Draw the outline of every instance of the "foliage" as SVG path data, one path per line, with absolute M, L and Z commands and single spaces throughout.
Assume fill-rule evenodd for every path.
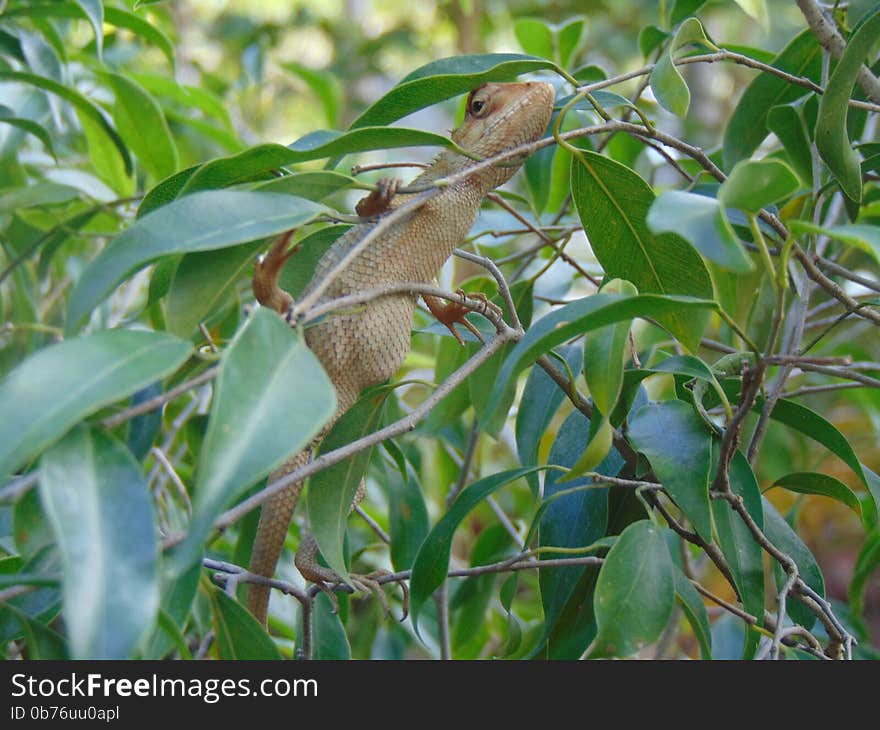
M 880 378 L 880 155 L 876 63 L 880 7 L 857 1 L 835 19 L 846 46 L 837 59 L 790 2 L 591 3 L 555 3 L 552 17 L 542 17 L 544 3 L 420 3 L 434 15 L 373 9 L 387 30 L 367 36 L 357 22 L 304 2 L 288 15 L 269 4 L 251 18 L 190 3 L 8 0 L 0 3 L 0 627 L 9 657 L 276 658 L 307 649 L 316 658 L 429 656 L 531 658 L 659 656 L 716 658 L 737 657 L 877 657 L 873 580 L 880 558 L 878 415 Z M 338 616 L 325 595 L 303 590 L 287 552 L 278 573 L 295 598 L 274 595 L 268 634 L 240 604 L 261 490 L 270 471 L 318 435 L 336 408 L 331 384 L 297 329 L 255 306 L 250 288 L 254 262 L 276 236 L 295 227 L 300 248 L 281 280 L 296 296 L 361 193 L 383 173 L 348 171 L 352 164 L 420 159 L 450 144 L 446 130 L 463 94 L 482 82 L 547 79 L 558 88 L 555 120 L 516 178 L 483 212 L 464 248 L 498 262 L 500 276 L 460 260 L 447 263 L 440 281 L 487 295 L 504 308 L 505 330 L 470 315 L 488 343 L 459 344 L 423 312 L 417 313 L 409 358 L 391 383 L 369 391 L 325 439 L 323 455 L 357 441 L 363 449 L 311 478 L 307 511 L 327 561 L 343 574 L 393 568 L 410 583 L 410 619 L 383 619 L 381 602 L 339 596 Z M 368 482 L 367 523 L 346 513 L 362 474 Z M 398 615 L 402 593 L 385 588 Z

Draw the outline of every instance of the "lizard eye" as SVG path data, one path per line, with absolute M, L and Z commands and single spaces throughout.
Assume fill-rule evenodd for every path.
M 483 116 L 488 112 L 488 105 L 486 101 L 482 99 L 474 98 L 471 102 L 469 110 L 472 116 L 478 117 Z

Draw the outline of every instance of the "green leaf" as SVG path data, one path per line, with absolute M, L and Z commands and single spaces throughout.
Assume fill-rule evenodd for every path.
M 19 622 L 27 648 L 27 660 L 69 660 L 69 654 L 67 644 L 62 636 L 41 622 L 32 618 L 12 605 L 7 603 L 3 608 Z
M 164 615 L 170 623 L 176 625 L 179 634 L 185 627 L 196 593 L 201 573 L 201 565 L 197 563 L 189 571 L 178 577 L 171 574 L 166 565 L 161 579 L 160 592 L 160 619 Z M 158 626 L 143 652 L 143 659 L 162 659 L 175 645 L 174 635 L 166 627 Z
M 80 326 L 95 307 L 124 279 L 144 266 L 163 256 L 224 248 L 280 233 L 308 222 L 325 210 L 313 202 L 285 195 L 239 191 L 208 191 L 176 200 L 141 218 L 115 238 L 90 264 L 81 275 L 70 297 L 67 320 L 67 331 L 71 332 Z
M 674 0 L 670 10 L 668 23 L 670 27 L 675 27 L 683 20 L 688 17 L 694 15 L 705 5 L 707 0 Z
M 787 197 L 799 189 L 800 185 L 798 178 L 789 166 L 783 161 L 772 158 L 765 158 L 760 160 L 745 160 L 736 164 L 727 179 L 723 182 L 718 191 L 718 199 L 722 206 L 737 208 L 748 214 L 757 214 L 763 208 Z
M 880 227 L 868 224 L 857 224 L 833 226 L 828 228 L 815 225 L 808 221 L 792 220 L 789 227 L 793 233 L 813 233 L 821 235 L 826 235 L 834 239 L 855 247 L 868 254 L 880 264 Z
M 567 493 L 572 489 L 592 485 L 592 477 L 562 482 L 563 473 L 554 469 L 546 473 L 543 505 L 547 505 L 539 519 L 539 545 L 543 547 L 578 548 L 592 545 L 606 534 L 608 518 L 608 489 L 600 487 Z M 587 568 L 578 566 L 540 570 L 539 581 L 545 624 L 545 636 L 550 636 L 557 624 Z M 579 411 L 573 411 L 560 428 L 549 454 L 548 463 L 570 468 L 577 462 L 590 435 L 590 420 Z M 614 451 L 595 469 L 598 473 L 616 476 L 624 463 L 618 452 Z M 563 557 L 559 554 L 544 553 L 542 559 Z
M 98 59 L 102 60 L 103 34 L 104 10 L 102 0 L 73 0 L 73 2 L 81 8 L 92 26 L 95 36 L 96 46 Z
M 764 499 L 764 531 L 766 536 L 776 547 L 794 560 L 800 576 L 804 582 L 824 598 L 825 594 L 824 580 L 818 564 L 807 546 L 768 500 Z M 787 613 L 792 620 L 810 630 L 816 621 L 816 615 L 803 604 L 798 601 L 790 593 L 787 605 Z M 781 570 L 777 566 L 777 587 L 781 587 L 785 577 Z
M 299 77 L 315 95 L 322 104 L 328 125 L 335 126 L 338 122 L 343 93 L 338 78 L 328 71 L 312 69 L 296 62 L 287 62 L 281 64 L 283 68 Z
M 109 138 L 116 148 L 123 161 L 127 175 L 131 173 L 131 161 L 127 148 L 119 135 L 107 120 L 101 109 L 72 88 L 46 77 L 40 76 L 26 72 L 0 69 L 0 81 L 6 81 L 22 83 L 37 87 L 62 98 L 73 105 L 80 117 L 89 119 Z
M 47 130 L 39 124 L 29 119 L 17 117 L 13 110 L 6 106 L 0 105 L 0 123 L 4 123 L 21 129 L 40 140 L 52 156 L 57 162 L 57 158 L 51 138 Z
M 421 109 L 447 99 L 470 91 L 483 83 L 499 81 L 510 81 L 518 75 L 544 69 L 552 69 L 556 67 L 552 61 L 527 55 L 507 53 L 454 56 L 431 62 L 413 71 L 381 98 L 361 114 L 351 125 L 352 129 L 388 124 Z
M 40 462 L 40 496 L 59 545 L 63 566 L 63 614 L 72 656 L 81 659 L 126 659 L 154 624 L 159 602 L 157 534 L 151 496 L 139 465 L 123 445 L 102 432 L 78 428 L 44 454 Z
M 463 519 L 479 504 L 498 489 L 538 469 L 538 467 L 527 467 L 503 471 L 475 482 L 462 490 L 447 512 L 432 529 L 423 543 L 414 562 L 410 587 L 410 611 L 414 625 L 417 629 L 419 615 L 425 602 L 436 589 L 445 581 L 448 570 L 452 539 L 456 530 Z
M 0 422 L 0 475 L 5 476 L 28 461 L 82 419 L 109 404 L 126 397 L 177 369 L 191 354 L 191 345 L 167 334 L 138 330 L 104 330 L 91 335 L 70 339 L 32 353 L 0 383 L 0 401 L 4 415 Z
M 218 124 L 222 130 L 231 133 L 235 132 L 228 110 L 222 99 L 207 88 L 181 84 L 169 77 L 150 73 L 133 73 L 129 72 L 127 77 L 131 78 L 155 96 L 170 100 L 188 109 L 195 108 L 201 111 L 206 119 Z
M 714 48 L 714 44 L 709 41 L 699 20 L 690 16 L 679 26 L 665 52 L 655 65 L 650 77 L 650 86 L 658 102 L 667 110 L 679 117 L 686 117 L 690 102 L 690 93 L 687 85 L 673 61 L 674 54 L 681 48 L 687 45 L 698 43 Z
M 668 401 L 645 405 L 629 418 L 628 438 L 635 448 L 647 458 L 665 489 L 691 522 L 699 535 L 709 543 L 713 538 L 713 525 L 709 494 L 709 474 L 711 463 L 711 437 L 703 423 L 690 406 L 682 401 Z
M 834 477 L 825 474 L 813 472 L 797 472 L 788 474 L 775 480 L 771 486 L 775 487 L 780 486 L 797 493 L 827 496 L 844 504 L 850 508 L 861 518 L 862 514 L 861 505 L 858 498 L 847 485 Z
M 680 568 L 673 566 L 673 574 L 676 600 L 682 609 L 690 624 L 700 646 L 701 656 L 704 660 L 712 659 L 711 646 L 711 634 L 707 610 L 704 602 L 699 593 L 688 578 Z
M 848 590 L 848 597 L 852 611 L 856 616 L 860 616 L 864 609 L 865 593 L 869 580 L 880 565 L 880 531 L 874 529 L 866 538 L 857 558 L 852 577 Z
M 668 38 L 669 34 L 661 28 L 655 25 L 649 25 L 642 28 L 639 33 L 638 40 L 639 49 L 645 59 Z
M 80 197 L 76 189 L 67 185 L 46 181 L 22 187 L 10 188 L 0 191 L 0 214 L 7 214 L 22 210 L 26 208 L 59 205 L 67 203 Z
M 112 139 L 108 137 L 100 125 L 86 116 L 81 116 L 80 121 L 86 141 L 92 168 L 98 176 L 110 186 L 113 191 L 120 195 L 133 195 L 135 182 L 132 172 L 120 157 Z
M 312 614 L 312 641 L 313 645 L 312 658 L 316 660 L 347 660 L 351 658 L 351 649 L 345 629 L 339 616 L 333 611 L 333 607 L 327 595 L 321 593 L 316 596 Z
M 775 106 L 769 110 L 767 118 L 767 129 L 774 133 L 783 145 L 789 160 L 804 185 L 811 187 L 813 182 L 813 175 L 811 145 L 804 122 L 797 107 L 791 104 Z
M 558 28 L 557 33 L 558 63 L 563 67 L 567 67 L 572 58 L 572 54 L 577 50 L 582 38 L 585 25 L 584 21 L 580 19 L 574 19 L 564 24 Z
M 138 209 L 137 215 L 138 219 L 176 199 L 186 183 L 196 172 L 201 165 L 195 165 L 178 172 L 159 183 L 146 194 Z
M 724 132 L 723 155 L 725 169 L 729 170 L 738 162 L 751 156 L 768 135 L 767 117 L 773 107 L 793 102 L 809 93 L 806 88 L 788 83 L 785 79 L 763 71 L 748 86 L 737 104 Z M 794 38 L 770 63 L 773 67 L 796 76 L 802 76 L 818 82 L 820 78 L 822 49 L 811 30 L 807 28 Z
M 715 500 L 712 505 L 719 546 L 729 567 L 733 581 L 745 611 L 758 618 L 762 623 L 765 603 L 765 577 L 763 552 L 740 516 L 734 511 L 729 503 L 723 500 Z M 729 478 L 732 491 L 741 498 L 746 509 L 757 525 L 763 529 L 764 520 L 760 489 L 750 465 L 742 452 L 736 451 L 731 462 Z M 755 631 L 745 631 L 744 657 L 749 658 L 756 648 L 760 637 Z
M 862 19 L 849 38 L 845 49 L 829 79 L 826 89 L 820 100 L 815 132 L 815 142 L 820 155 L 838 181 L 845 194 L 854 201 L 860 202 L 862 197 L 862 180 L 859 154 L 851 148 L 847 131 L 847 116 L 850 98 L 858 75 L 865 59 L 880 33 L 880 7 L 876 7 Z
M 760 23 L 766 31 L 769 27 L 769 15 L 765 0 L 734 0 L 746 14 Z
M 216 383 L 208 426 L 201 452 L 198 472 L 199 476 L 188 537 L 174 552 L 173 567 L 178 574 L 190 566 L 200 552 L 204 540 L 210 533 L 214 520 L 234 498 L 308 444 L 335 412 L 336 402 L 332 384 L 314 354 L 273 311 L 259 308 L 223 355 Z
M 430 526 L 427 508 L 417 474 L 407 465 L 405 476 L 396 471 L 390 472 L 380 485 L 386 490 L 388 499 L 391 564 L 395 571 L 407 570 L 412 567 L 419 549 L 429 531 Z
M 173 70 L 175 66 L 175 48 L 171 40 L 160 30 L 155 26 L 137 15 L 126 10 L 108 4 L 104 9 L 104 22 L 130 31 L 159 48 L 169 61 Z
M 594 657 L 627 657 L 657 640 L 670 619 L 674 600 L 674 581 L 673 566 L 662 529 L 656 527 L 646 520 L 639 520 L 625 529 L 607 555 L 599 575 L 594 598 L 598 635 L 591 646 L 590 655 Z
M 537 464 L 540 442 L 544 436 L 565 395 L 563 389 L 558 386 L 542 368 L 534 367 L 530 372 L 521 396 L 517 412 L 515 430 L 517 453 L 520 463 L 525 466 Z M 583 349 L 573 345 L 560 348 L 560 353 L 567 363 L 572 376 L 576 378 L 582 367 Z M 526 477 L 534 495 L 538 494 L 538 479 L 536 474 L 530 474 Z
M 163 179 L 175 172 L 178 166 L 178 158 L 177 149 L 164 116 L 158 104 L 149 93 L 138 84 L 125 76 L 109 73 L 101 73 L 114 92 L 116 101 L 113 112 L 116 127 L 140 161 L 146 171 L 157 179 Z
M 217 651 L 220 659 L 231 660 L 279 660 L 283 658 L 271 638 L 263 627 L 247 610 L 218 588 L 212 587 L 209 591 Z
M 513 30 L 518 42 L 525 53 L 547 59 L 554 59 L 554 34 L 548 24 L 543 20 L 535 18 L 520 18 L 515 21 Z
M 651 205 L 646 219 L 648 227 L 655 234 L 674 233 L 686 240 L 704 257 L 731 271 L 742 273 L 752 270 L 754 265 L 739 241 L 717 199 L 703 195 L 679 191 L 667 191 L 658 196 Z
M 329 567 L 345 580 L 349 580 L 344 548 L 347 521 L 354 497 L 361 483 L 372 453 L 372 449 L 365 449 L 351 457 L 318 472 L 310 478 L 306 502 L 311 530 Z M 369 391 L 344 413 L 320 444 L 320 452 L 325 453 L 346 445 L 376 430 L 381 423 L 386 403 L 387 390 Z
M 489 415 L 500 406 L 509 383 L 522 369 L 546 352 L 574 337 L 596 328 L 637 317 L 659 318 L 666 312 L 716 308 L 715 302 L 687 297 L 663 296 L 644 294 L 629 296 L 606 294 L 596 294 L 565 305 L 534 323 L 513 349 L 499 372 L 486 411 Z
M 271 171 L 296 163 L 372 150 L 420 146 L 450 147 L 453 143 L 448 137 L 417 129 L 382 127 L 365 127 L 344 133 L 333 130 L 325 130 L 309 133 L 287 147 L 277 144 L 262 144 L 231 156 L 217 159 L 202 165 L 185 184 L 180 194 L 187 195 L 199 190 L 214 189 L 261 179 Z
M 332 194 L 346 188 L 361 185 L 353 177 L 333 171 L 323 170 L 299 172 L 256 184 L 253 189 L 263 192 L 280 193 L 297 196 L 318 202 Z
M 656 236 L 650 232 L 646 222 L 647 214 L 656 197 L 649 185 L 632 170 L 599 154 L 581 150 L 572 162 L 571 192 L 580 218 L 593 250 L 608 277 L 625 279 L 633 283 L 641 294 L 680 294 L 708 299 L 712 297 L 712 284 L 705 266 L 696 251 L 682 239 L 670 234 Z M 707 314 L 683 308 L 653 317 L 690 349 L 695 349 L 708 318 Z
M 347 225 L 330 225 L 321 228 L 298 239 L 294 239 L 294 244 L 300 247 L 292 263 L 282 269 L 279 279 L 279 286 L 295 298 L 299 297 L 311 280 L 318 262 L 323 255 L 351 226 Z
M 229 300 L 230 292 L 264 245 L 261 241 L 216 251 L 210 251 L 185 254 L 177 267 L 168 293 L 165 312 L 168 331 L 181 337 L 189 338 L 198 325 L 223 304 Z
M 626 354 L 626 347 L 632 321 L 624 320 L 614 324 L 592 330 L 585 335 L 584 344 L 584 374 L 591 397 L 601 413 L 610 415 L 614 408 L 620 395 L 623 381 L 623 367 Z M 616 279 L 605 284 L 600 291 L 607 293 L 634 296 L 638 294 L 636 288 L 628 281 Z

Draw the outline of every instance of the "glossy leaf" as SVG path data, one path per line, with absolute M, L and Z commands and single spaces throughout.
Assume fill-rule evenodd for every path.
M 858 498 L 847 485 L 832 476 L 814 472 L 797 472 L 788 474 L 775 480 L 772 486 L 780 486 L 797 493 L 827 496 L 844 504 L 850 508 L 861 518 L 862 514 L 861 505 Z
M 754 266 L 736 235 L 717 199 L 702 195 L 681 191 L 666 191 L 656 198 L 649 209 L 646 221 L 651 231 L 656 234 L 675 233 L 690 243 L 702 256 L 724 268 L 740 273 L 752 270 Z
M 138 330 L 107 330 L 72 339 L 42 349 L 29 356 L 0 383 L 0 401 L 5 416 L 0 420 L 0 475 L 4 476 L 21 466 L 82 419 L 109 404 L 126 397 L 177 369 L 190 355 L 191 345 L 167 334 Z
M 808 93 L 807 89 L 788 83 L 785 79 L 762 71 L 748 86 L 737 104 L 725 130 L 723 144 L 724 167 L 729 170 L 738 162 L 751 156 L 768 135 L 767 116 L 773 107 L 795 101 Z M 793 39 L 770 63 L 773 67 L 796 76 L 803 76 L 818 82 L 821 71 L 821 47 L 810 29 L 806 29 Z
M 711 437 L 703 423 L 688 404 L 681 401 L 668 401 L 656 404 L 648 404 L 637 411 L 629 419 L 628 437 L 635 448 L 647 458 L 665 489 L 691 522 L 698 533 L 708 542 L 712 541 L 713 525 L 709 494 L 709 476 L 711 457 Z
M 811 186 L 813 181 L 811 143 L 803 120 L 797 106 L 790 104 L 774 106 L 769 112 L 767 118 L 767 128 L 776 135 L 785 148 L 788 158 L 804 186 Z
M 124 446 L 102 432 L 77 429 L 43 455 L 40 464 L 40 496 L 60 548 L 63 566 L 63 615 L 72 656 L 81 659 L 120 659 L 129 657 L 155 621 L 159 602 L 158 567 L 158 544 L 151 496 L 140 467 Z
M 431 62 L 413 71 L 382 97 L 361 114 L 351 125 L 352 129 L 388 124 L 423 108 L 444 100 L 470 91 L 483 83 L 498 81 L 510 81 L 520 74 L 555 67 L 552 61 L 527 55 L 507 53 L 454 56 Z
M 673 565 L 673 575 L 676 599 L 686 616 L 698 641 L 702 659 L 712 659 L 711 640 L 711 632 L 706 607 L 701 596 L 681 569 Z
M 436 589 L 444 582 L 448 570 L 453 536 L 461 521 L 478 505 L 485 499 L 500 488 L 537 469 L 537 466 L 503 471 L 477 481 L 462 490 L 447 512 L 434 526 L 423 543 L 413 564 L 412 577 L 410 584 L 410 611 L 414 626 L 418 626 L 418 619 L 425 602 Z
M 797 176 L 787 164 L 780 160 L 772 158 L 766 158 L 761 160 L 747 160 L 737 163 L 718 191 L 718 200 L 723 206 L 737 208 L 748 214 L 757 214 L 763 208 L 787 197 L 796 191 L 800 186 Z
M 662 529 L 656 527 L 646 520 L 639 520 L 625 529 L 607 555 L 599 575 L 594 600 L 598 629 L 598 634 L 592 645 L 590 655 L 596 657 L 608 656 L 629 657 L 643 647 L 657 640 L 670 619 L 674 600 L 674 581 L 673 566 Z
M 239 191 L 208 191 L 169 203 L 138 220 L 114 239 L 91 263 L 81 275 L 71 295 L 68 307 L 67 330 L 72 332 L 81 325 L 91 311 L 125 278 L 158 258 L 172 254 L 219 249 L 277 234 L 304 224 L 325 210 L 311 201 L 284 195 Z
M 173 566 L 178 574 L 189 567 L 197 557 L 215 519 L 230 502 L 251 484 L 264 477 L 287 458 L 307 445 L 334 413 L 336 401 L 332 385 L 314 354 L 274 312 L 260 307 L 224 353 L 216 381 L 208 428 L 201 451 L 192 519 L 186 541 L 174 551 Z
M 525 466 L 537 464 L 539 446 L 542 439 L 565 396 L 563 391 L 541 367 L 533 367 L 530 372 L 521 396 L 516 418 L 515 431 L 518 457 L 521 464 Z M 581 369 L 583 357 L 583 349 L 573 345 L 560 348 L 560 354 L 565 360 L 572 374 L 575 378 Z M 538 476 L 533 473 L 526 476 L 534 495 L 538 494 Z
M 762 619 L 765 603 L 765 576 L 763 552 L 742 519 L 725 500 L 716 500 L 712 502 L 714 520 L 718 537 L 718 544 L 726 561 L 744 609 L 748 613 Z M 738 451 L 732 457 L 729 475 L 731 490 L 742 499 L 746 510 L 759 527 L 763 527 L 764 521 L 760 489 L 751 467 L 742 452 Z M 759 634 L 746 630 L 744 656 L 749 658 L 757 647 Z
M 146 171 L 157 179 L 162 179 L 174 173 L 178 166 L 177 148 L 160 107 L 150 94 L 138 84 L 129 78 L 119 74 L 105 73 L 101 76 L 106 79 L 114 92 L 116 101 L 113 114 L 117 129 L 140 161 Z
M 396 471 L 389 473 L 382 484 L 388 495 L 390 554 L 392 566 L 395 571 L 407 570 L 412 567 L 419 549 L 429 531 L 430 526 L 427 507 L 415 470 L 407 469 L 405 476 Z
M 632 170 L 599 154 L 582 150 L 572 162 L 571 191 L 580 218 L 597 259 L 608 277 L 625 279 L 633 283 L 641 294 L 685 295 L 706 298 L 712 298 L 712 285 L 703 262 L 692 247 L 676 236 L 669 234 L 657 236 L 651 233 L 646 222 L 648 212 L 655 199 L 654 193 L 645 181 Z M 690 349 L 695 349 L 708 317 L 706 313 L 682 309 L 666 313 L 657 312 L 653 317 Z
M 646 294 L 631 296 L 604 294 L 596 294 L 573 302 L 558 309 L 534 323 L 511 352 L 498 374 L 486 412 L 491 413 L 499 407 L 509 382 L 525 367 L 544 353 L 574 337 L 596 328 L 637 317 L 661 318 L 666 312 L 716 308 L 715 302 L 687 297 L 665 296 Z
M 819 103 L 819 110 L 815 132 L 815 142 L 820 155 L 829 167 L 846 195 L 854 201 L 860 202 L 862 197 L 862 180 L 859 154 L 851 148 L 847 130 L 847 114 L 854 85 L 868 53 L 880 35 L 880 7 L 876 7 L 861 21 L 850 36 L 845 49 L 830 77 Z
M 605 535 L 608 517 L 608 489 L 599 487 L 573 492 L 553 499 L 539 519 L 540 533 L 539 546 L 544 547 L 576 548 L 590 546 Z M 545 636 L 552 632 L 585 571 L 584 567 L 554 568 L 540 571 L 539 578 L 545 621 Z M 548 456 L 548 463 L 570 468 L 577 462 L 590 435 L 590 421 L 579 411 L 574 411 L 561 426 Z M 562 482 L 563 473 L 554 469 L 548 471 L 545 478 L 544 499 L 545 503 L 561 492 L 592 484 L 592 478 L 583 478 Z M 594 469 L 599 473 L 615 476 L 624 464 L 616 450 Z M 560 558 L 560 554 L 544 553 L 541 559 Z
M 229 660 L 279 660 L 283 658 L 271 638 L 257 620 L 241 605 L 218 588 L 212 587 L 209 591 L 212 611 L 216 650 L 220 659 Z
M 667 110 L 679 117 L 686 117 L 690 102 L 690 93 L 686 83 L 673 62 L 674 54 L 681 48 L 687 45 L 697 43 L 712 46 L 707 37 L 699 20 L 692 17 L 686 19 L 678 28 L 663 54 L 655 65 L 650 77 L 651 88 L 659 103 Z
M 824 598 L 825 592 L 824 579 L 817 563 L 809 549 L 781 515 L 776 510 L 770 502 L 764 499 L 764 531 L 768 539 L 779 549 L 791 557 L 797 566 L 799 575 L 804 582 Z M 787 602 L 787 612 L 791 619 L 809 630 L 816 622 L 816 615 L 803 604 L 796 600 L 792 595 Z M 785 575 L 777 568 L 777 586 L 780 587 Z

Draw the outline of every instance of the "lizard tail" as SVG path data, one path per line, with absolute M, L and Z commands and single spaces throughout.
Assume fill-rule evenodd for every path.
M 276 565 L 282 552 L 289 525 L 303 486 L 303 482 L 296 482 L 272 497 L 262 508 L 249 568 L 250 572 L 271 579 L 274 575 Z M 251 584 L 248 593 L 248 608 L 261 624 L 266 625 L 270 590 L 267 586 Z M 292 458 L 269 476 L 269 483 L 285 476 L 300 467 L 308 463 L 310 455 L 308 450 L 304 450 Z

